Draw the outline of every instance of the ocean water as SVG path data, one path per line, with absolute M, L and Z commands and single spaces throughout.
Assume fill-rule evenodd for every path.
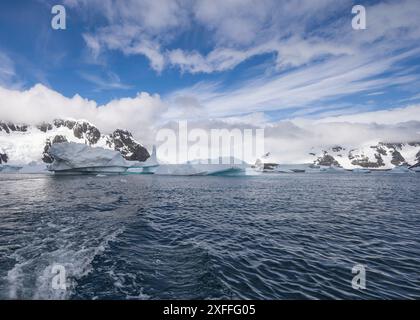
M 168 177 L 148 175 L 113 176 L 107 177 L 83 176 L 64 177 L 35 175 L 0 175 L 0 298 L 51 299 L 292 299 L 403 299 L 420 298 L 420 174 L 401 174 L 373 173 L 367 174 L 285 174 L 250 177 Z M 352 266 L 363 264 L 366 270 L 366 290 L 352 289 Z M 67 289 L 63 290 L 52 285 L 56 276 L 53 265 L 64 267 Z

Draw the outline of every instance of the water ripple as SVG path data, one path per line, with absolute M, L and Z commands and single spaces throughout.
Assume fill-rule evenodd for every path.
M 414 299 L 420 297 L 420 279 L 418 269 L 420 262 L 420 228 L 419 197 L 420 175 L 394 175 L 376 173 L 369 175 L 283 175 L 245 178 L 128 176 L 124 177 L 43 177 L 4 175 L 0 188 L 0 298 L 141 299 L 218 299 Z M 51 267 L 55 262 L 66 266 L 69 287 L 66 292 L 51 289 Z M 351 287 L 352 267 L 356 264 L 365 264 L 367 272 L 366 290 L 355 290 Z

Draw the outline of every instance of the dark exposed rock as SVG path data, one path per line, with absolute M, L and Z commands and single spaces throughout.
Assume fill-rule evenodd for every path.
M 0 153 L 0 164 L 5 163 L 7 163 L 8 159 L 8 155 L 5 153 Z
M 378 153 L 374 155 L 376 161 L 370 161 L 370 159 L 366 156 L 362 156 L 357 159 L 352 160 L 351 164 L 360 166 L 364 168 L 378 168 L 384 166 L 385 166 L 385 164 L 382 158 L 381 154 Z
M 322 157 L 318 157 L 318 159 L 314 162 L 318 165 L 327 166 L 332 166 L 341 167 L 339 163 L 333 156 L 329 155 L 324 151 L 324 155 Z
M 51 163 L 54 161 L 53 157 L 49 154 L 49 150 L 52 144 L 58 143 L 67 142 L 67 140 L 65 136 L 60 135 L 56 135 L 51 142 L 51 139 L 47 139 L 42 156 L 42 158 L 43 162 L 47 163 Z
M 386 156 L 387 152 L 384 148 L 384 144 L 380 144 L 380 146 L 378 145 L 374 146 L 370 146 L 371 149 L 376 149 L 376 152 L 374 156 L 375 158 L 374 160 L 362 154 L 363 155 L 355 155 L 352 153 L 356 150 L 352 150 L 349 154 L 349 159 L 353 161 L 350 162 L 354 165 L 357 165 L 364 168 L 377 168 L 385 166 L 382 156 Z
M 101 134 L 99 130 L 94 126 L 86 122 L 76 122 L 73 128 L 73 132 L 75 136 L 76 137 L 80 139 L 85 138 L 89 144 L 89 145 L 93 145 L 97 143 L 101 136 Z
M 16 127 L 13 123 L 9 123 L 7 124 L 11 132 L 12 131 L 16 131 Z
M 69 129 L 73 129 L 76 123 L 76 121 L 72 120 L 55 119 L 54 122 L 54 126 L 58 128 L 62 127 L 63 126 L 68 128 Z
M 4 131 L 7 133 L 13 132 L 15 131 L 22 132 L 26 132 L 28 127 L 27 125 L 21 124 L 16 125 L 16 124 L 9 122 L 5 123 L 7 122 L 0 121 L 0 131 Z
M 380 142 L 379 145 L 381 145 L 391 149 L 397 149 L 401 150 L 403 148 L 404 144 L 402 143 L 386 143 Z
M 125 130 L 117 129 L 107 138 L 107 145 L 114 148 L 114 150 L 119 151 L 126 160 L 131 160 L 144 161 L 151 156 L 148 151 L 142 146 L 134 140 L 131 133 Z
M 312 152 L 310 152 L 309 155 L 315 156 L 316 154 Z
M 405 159 L 404 158 L 401 154 L 401 153 L 396 150 L 395 149 L 392 153 L 392 158 L 391 163 L 396 166 L 401 166 L 399 165 L 407 164 Z
M 376 147 L 377 152 L 382 155 L 385 156 L 387 155 L 387 151 L 381 147 Z
M 5 123 L 1 121 L 0 122 L 0 131 L 5 131 L 6 133 L 10 133 L 10 131 L 6 123 Z
M 39 130 L 47 134 L 53 135 L 50 131 L 56 128 L 66 128 L 71 130 L 71 134 L 85 143 L 91 145 L 95 145 L 101 138 L 105 140 L 108 146 L 120 152 L 126 160 L 131 160 L 144 161 L 150 156 L 147 150 L 136 141 L 135 141 L 130 132 L 123 130 L 116 130 L 110 135 L 102 135 L 98 128 L 86 121 L 80 121 L 59 119 L 55 119 L 52 123 L 44 122 L 34 126 Z M 42 153 L 42 160 L 47 163 L 52 163 L 54 159 L 49 155 L 49 149 L 53 143 L 67 142 L 68 133 L 64 133 L 64 135 L 57 135 L 46 140 Z M 4 121 L 0 121 L 0 131 L 9 134 L 13 132 L 24 132 L 28 131 L 29 126 L 24 124 L 16 124 Z M 4 163 L 9 160 L 7 154 L 0 154 L 0 163 Z
M 42 123 L 36 126 L 40 131 L 45 132 L 46 132 L 53 129 L 53 128 L 52 124 L 48 123 L 44 123 L 46 122 Z
M 266 170 L 274 170 L 277 166 L 278 168 L 278 164 L 274 163 L 264 163 L 264 165 L 263 169 Z
M 28 125 L 21 125 L 17 127 L 18 129 L 18 131 L 22 132 L 26 132 L 28 128 Z
M 411 146 L 416 147 L 420 147 L 420 142 L 409 142 L 408 145 Z
M 338 152 L 346 149 L 340 146 L 336 146 L 332 148 L 333 153 L 334 152 Z

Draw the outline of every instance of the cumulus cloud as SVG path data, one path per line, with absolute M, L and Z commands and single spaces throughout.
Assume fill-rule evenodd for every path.
M 420 25 L 417 18 L 420 14 L 420 8 L 414 0 L 386 1 L 366 5 L 368 30 L 356 31 L 351 29 L 351 8 L 354 2 L 325 0 L 320 1 L 302 0 L 297 1 L 253 0 L 238 1 L 231 0 L 124 1 L 118 2 L 104 1 L 66 0 L 74 8 L 84 8 L 105 18 L 105 23 L 96 25 L 84 34 L 84 40 L 95 58 L 110 50 L 118 50 L 127 55 L 142 55 L 149 60 L 151 68 L 160 73 L 168 67 L 179 68 L 181 72 L 196 74 L 228 71 L 233 69 L 243 62 L 256 56 L 268 55 L 270 61 L 255 75 L 237 79 L 234 85 L 222 83 L 218 85 L 206 84 L 207 90 L 194 86 L 180 90 L 170 95 L 183 95 L 195 100 L 201 106 L 200 111 L 190 113 L 220 117 L 239 116 L 250 113 L 290 109 L 293 114 L 306 115 L 317 110 L 326 114 L 350 113 L 351 109 L 329 108 L 334 100 L 351 95 L 385 91 L 391 87 L 403 88 L 417 82 L 420 75 L 411 68 L 404 68 L 404 63 L 409 59 L 417 59 L 420 55 L 417 44 L 420 39 Z M 185 42 L 182 37 L 193 37 L 195 29 L 199 30 L 195 35 L 206 39 L 205 50 L 193 40 L 187 47 L 178 45 Z M 175 103 L 180 110 L 171 114 L 185 115 L 188 108 Z
M 13 90 L 0 87 L 0 119 L 6 121 L 11 121 L 17 123 L 37 124 L 46 121 L 51 121 L 57 118 L 63 118 L 84 119 L 89 121 L 96 125 L 105 133 L 109 133 L 118 128 L 130 130 L 136 137 L 145 143 L 150 143 L 149 138 L 154 138 L 152 133 L 157 121 L 167 108 L 165 104 L 158 95 L 151 95 L 144 92 L 138 93 L 135 97 L 131 97 L 113 100 L 104 105 L 98 105 L 95 101 L 86 99 L 78 95 L 71 97 L 66 97 L 59 93 L 40 84 L 38 84 L 27 90 Z
M 402 108 L 397 108 L 386 111 L 364 112 L 346 117 L 341 116 L 316 119 L 299 118 L 280 121 L 270 122 L 264 114 L 256 113 L 244 116 L 213 119 L 202 119 L 190 120 L 187 125 L 189 132 L 195 129 L 204 130 L 210 137 L 212 129 L 243 130 L 264 128 L 264 152 L 271 152 L 270 160 L 282 163 L 308 163 L 314 160 L 310 153 L 318 154 L 324 150 L 339 145 L 349 149 L 375 145 L 379 142 L 420 142 L 420 105 L 413 105 Z M 175 121 L 170 121 L 157 128 L 170 129 L 177 132 L 179 123 Z M 170 162 L 177 162 L 176 154 L 164 155 L 163 160 Z M 213 147 L 208 144 L 209 149 Z M 191 145 L 196 143 L 191 141 Z
M 265 128 L 265 151 L 272 153 L 272 158 L 279 162 L 286 163 L 308 162 L 312 159 L 308 152 L 319 151 L 335 145 L 339 145 L 356 148 L 367 143 L 388 142 L 403 142 L 420 141 L 420 105 L 411 105 L 384 111 L 364 112 L 346 116 L 329 117 L 318 119 L 297 118 L 283 121 L 272 122 L 264 113 L 251 113 L 243 116 L 218 118 L 198 117 L 190 119 L 187 126 L 190 130 L 196 128 L 210 132 L 211 129 L 250 129 Z M 158 130 L 164 128 L 170 128 L 176 131 L 179 123 L 168 118 L 170 111 L 167 106 L 172 103 L 159 97 L 143 92 L 132 97 L 113 100 L 104 105 L 98 105 L 95 101 L 82 98 L 78 94 L 70 98 L 39 84 L 27 90 L 14 90 L 0 87 L 0 120 L 34 124 L 59 118 L 85 119 L 96 125 L 106 134 L 117 128 L 129 129 L 138 140 L 150 147 L 155 141 Z M 178 102 L 186 107 L 185 113 L 199 112 L 204 107 L 191 97 L 180 96 Z M 174 161 L 175 155 L 168 155 L 167 161 Z

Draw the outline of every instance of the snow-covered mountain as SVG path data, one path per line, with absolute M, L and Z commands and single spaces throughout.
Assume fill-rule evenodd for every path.
M 313 157 L 313 163 L 318 165 L 331 166 L 337 166 L 349 169 L 359 168 L 380 169 L 391 169 L 397 166 L 405 165 L 410 166 L 414 165 L 420 162 L 420 142 L 392 143 L 380 143 L 367 143 L 359 148 L 355 148 L 340 146 L 336 146 L 323 150 L 317 151 L 313 151 L 309 154 Z
M 30 163 L 52 163 L 53 159 L 48 151 L 52 144 L 62 142 L 73 142 L 86 144 L 90 146 L 99 147 L 119 151 L 126 160 L 133 160 L 144 161 L 150 156 L 147 150 L 140 143 L 135 140 L 130 132 L 121 129 L 117 129 L 113 132 L 109 134 L 102 134 L 96 126 L 84 120 L 57 119 L 50 123 L 43 123 L 36 125 L 17 124 L 8 122 L 0 121 L 0 164 L 24 165 Z

